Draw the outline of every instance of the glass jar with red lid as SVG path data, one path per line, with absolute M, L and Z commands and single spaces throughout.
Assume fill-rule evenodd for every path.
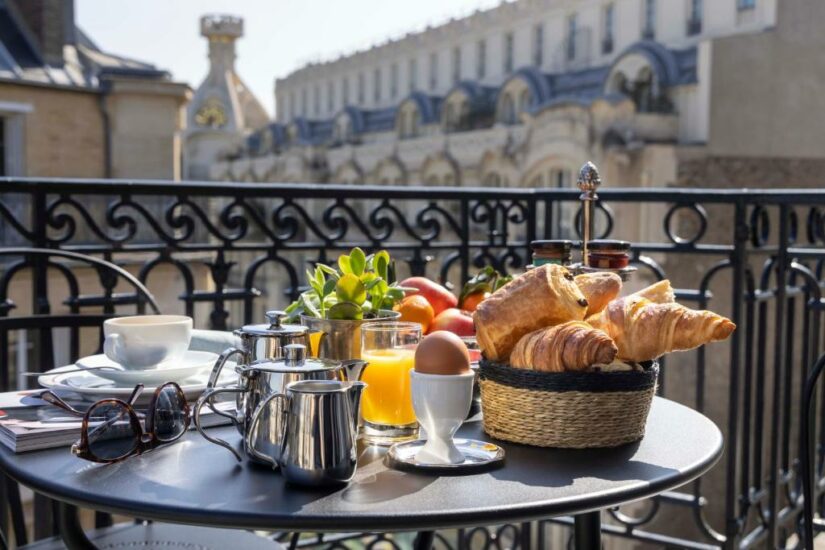
M 589 267 L 599 269 L 621 269 L 629 267 L 631 242 L 616 240 L 593 240 L 588 243 L 588 263 Z

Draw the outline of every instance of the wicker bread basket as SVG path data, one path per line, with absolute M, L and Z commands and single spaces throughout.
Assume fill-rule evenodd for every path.
M 505 364 L 482 360 L 479 366 L 479 383 L 481 391 L 484 431 L 496 439 L 543 447 L 572 448 L 613 447 L 639 440 L 643 437 L 647 418 L 656 387 L 658 364 L 653 362 L 644 363 L 642 371 L 614 372 L 574 372 L 552 373 L 515 368 Z

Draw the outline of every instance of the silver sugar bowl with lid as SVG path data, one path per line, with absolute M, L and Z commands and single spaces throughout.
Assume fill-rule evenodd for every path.
M 309 330 L 306 326 L 282 323 L 287 316 L 285 311 L 275 310 L 264 313 L 269 323 L 246 325 L 232 333 L 241 340 L 241 347 L 229 347 L 221 353 L 212 370 L 207 385 L 207 391 L 215 388 L 224 366 L 233 359 L 237 365 L 248 365 L 258 361 L 282 358 L 284 347 L 291 344 L 300 344 L 309 348 L 310 344 Z M 246 396 L 245 392 L 236 392 L 236 409 L 240 411 L 249 408 L 244 402 Z M 214 407 L 210 404 L 210 408 L 216 413 L 225 416 L 229 416 Z M 240 432 L 243 433 L 243 425 L 236 423 Z
M 253 415 L 259 404 L 271 395 L 285 393 L 288 383 L 306 380 L 332 380 L 359 381 L 366 363 L 360 360 L 337 361 L 307 357 L 307 347 L 303 344 L 287 344 L 282 349 L 282 357 L 273 359 L 261 359 L 245 364 L 240 363 L 234 368 L 238 375 L 238 385 L 233 388 L 208 388 L 200 398 L 195 408 L 195 424 L 201 434 L 209 441 L 227 448 L 240 460 L 240 454 L 228 443 L 212 436 L 202 430 L 200 423 L 200 411 L 205 404 L 215 412 L 231 419 L 244 437 L 244 449 L 250 460 L 261 462 L 259 458 L 249 452 L 248 446 L 252 445 L 259 453 L 271 457 L 277 462 L 280 452 L 279 444 L 285 431 L 284 416 L 279 410 L 275 410 L 277 403 L 270 401 L 269 409 L 260 412 L 254 433 L 248 433 Z M 235 413 L 227 413 L 214 406 L 214 399 L 221 394 L 235 394 L 237 406 Z M 218 375 L 223 365 L 220 361 L 215 368 Z

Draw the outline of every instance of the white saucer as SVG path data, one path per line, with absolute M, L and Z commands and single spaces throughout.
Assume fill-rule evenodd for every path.
M 125 399 L 131 395 L 135 385 L 121 385 L 109 380 L 101 378 L 91 372 L 77 371 L 75 365 L 68 365 L 47 372 L 38 377 L 38 383 L 44 388 L 77 394 L 86 399 L 92 401 L 108 397 L 113 397 Z M 186 397 L 192 404 L 201 395 L 206 388 L 210 372 L 202 371 L 201 373 L 179 384 Z M 235 363 L 228 362 L 218 381 L 217 386 L 222 386 L 234 385 L 237 381 L 237 374 L 234 370 Z M 157 386 L 146 384 L 139 402 L 148 402 Z M 62 373 L 67 370 L 74 371 Z
M 81 358 L 76 362 L 76 366 L 83 369 L 92 369 L 89 374 L 114 382 L 120 386 L 129 386 L 133 388 L 136 384 L 155 385 L 167 382 L 174 382 L 181 383 L 212 369 L 212 368 L 219 355 L 210 352 L 188 350 L 180 360 L 164 362 L 152 369 L 129 370 L 100 369 L 95 367 L 109 366 L 121 369 L 120 365 L 101 354 Z

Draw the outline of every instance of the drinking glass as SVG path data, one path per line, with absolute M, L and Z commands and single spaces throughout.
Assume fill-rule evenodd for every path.
M 418 425 L 412 405 L 410 385 L 410 371 L 414 366 L 414 357 L 415 349 L 421 338 L 421 327 L 420 323 L 400 322 L 365 323 L 361 328 L 362 342 L 362 359 L 369 363 L 361 379 L 368 384 L 363 394 L 362 403 L 362 415 L 364 422 L 364 436 L 369 443 L 381 445 L 390 445 L 397 442 L 416 439 L 418 435 Z

